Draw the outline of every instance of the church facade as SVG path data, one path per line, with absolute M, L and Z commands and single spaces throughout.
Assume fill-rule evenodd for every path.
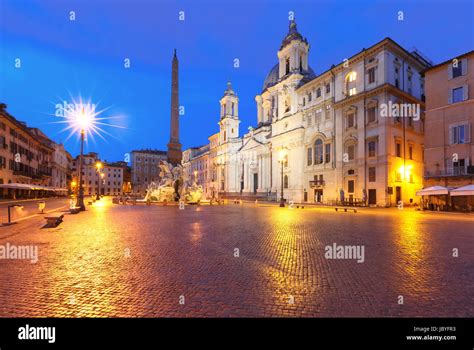
M 205 185 L 213 196 L 277 199 L 281 196 L 281 187 L 286 201 L 331 204 L 338 202 L 361 202 L 377 206 L 408 205 L 415 202 L 415 192 L 423 187 L 423 156 L 424 112 L 423 78 L 421 72 L 431 64 L 416 52 L 409 52 L 388 37 L 316 76 L 308 63 L 309 43 L 298 31 L 295 22 L 291 20 L 288 33 L 284 38 L 277 53 L 277 62 L 266 76 L 261 93 L 256 96 L 257 125 L 240 136 L 239 125 L 238 97 L 229 82 L 220 103 L 219 133 L 211 136 L 206 177 L 210 183 Z M 188 168 L 194 162 L 191 157 L 182 164 Z

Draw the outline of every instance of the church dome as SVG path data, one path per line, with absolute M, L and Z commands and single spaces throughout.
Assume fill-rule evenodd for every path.
M 279 64 L 277 63 L 270 71 L 264 80 L 263 89 L 264 90 L 278 83 L 279 79 Z M 310 80 L 316 77 L 316 75 L 310 66 L 309 68 L 308 66 L 308 71 L 302 72 L 305 78 L 303 79 L 307 80 Z
M 270 71 L 267 75 L 264 82 L 263 89 L 264 90 L 274 85 L 278 82 L 279 76 L 279 64 L 277 63 Z

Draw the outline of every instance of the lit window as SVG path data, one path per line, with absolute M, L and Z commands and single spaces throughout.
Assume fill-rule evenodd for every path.
M 356 93 L 356 88 L 351 88 L 349 91 L 349 96 L 355 95 Z
M 354 72 L 349 73 L 349 82 L 352 82 L 356 80 L 357 74 L 357 73 L 353 71 Z

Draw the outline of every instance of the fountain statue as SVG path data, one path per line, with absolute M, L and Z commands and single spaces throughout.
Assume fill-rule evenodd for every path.
M 203 188 L 195 182 L 191 182 L 186 173 L 181 165 L 174 166 L 170 163 L 166 161 L 162 161 L 159 166 L 161 179 L 160 182 L 151 182 L 147 189 L 147 193 L 145 197 L 145 202 L 154 202 L 165 203 L 176 202 L 182 200 L 188 203 L 199 203 L 202 197 L 203 192 Z

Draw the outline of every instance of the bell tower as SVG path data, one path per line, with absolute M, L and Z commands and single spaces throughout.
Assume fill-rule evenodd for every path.
M 233 89 L 230 81 L 228 81 L 226 89 L 223 96 L 220 101 L 220 119 L 219 123 L 220 129 L 220 143 L 225 143 L 231 138 L 239 138 L 239 127 L 240 121 L 238 115 L 238 102 L 239 100 Z
M 290 21 L 288 33 L 283 40 L 277 55 L 279 60 L 279 79 L 290 74 L 300 74 L 304 75 L 308 70 L 308 59 L 309 45 L 306 39 L 298 32 L 295 20 L 294 19 Z

